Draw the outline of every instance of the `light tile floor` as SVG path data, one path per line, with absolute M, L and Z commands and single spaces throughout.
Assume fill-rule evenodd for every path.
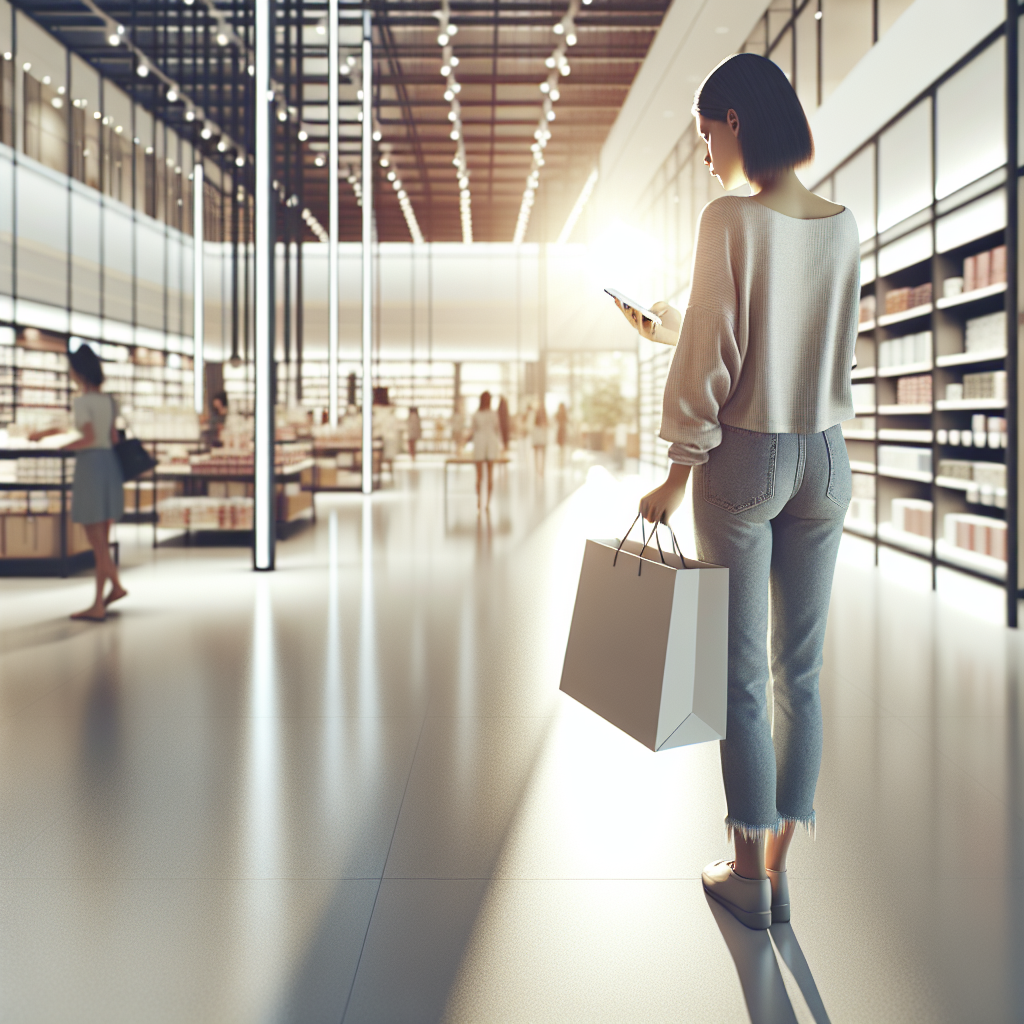
M 148 547 L 146 530 L 121 527 L 130 599 L 101 627 L 66 619 L 89 599 L 89 580 L 0 580 L 0 1020 L 7 1022 L 238 1022 L 521 1024 L 615 1022 L 1007 1022 L 1024 1020 L 1024 761 L 1018 636 L 856 564 L 839 565 L 822 684 L 827 729 L 815 841 L 799 836 L 791 858 L 794 922 L 763 935 L 747 931 L 702 895 L 700 867 L 726 853 L 717 747 L 708 744 L 654 755 L 557 692 L 584 537 L 621 534 L 644 483 L 575 465 L 540 482 L 514 468 L 503 483 L 490 521 L 477 522 L 466 474 L 444 509 L 437 466 L 401 472 L 398 487 L 373 497 L 321 496 L 319 524 L 280 545 L 277 573 L 255 576 L 245 549 Z

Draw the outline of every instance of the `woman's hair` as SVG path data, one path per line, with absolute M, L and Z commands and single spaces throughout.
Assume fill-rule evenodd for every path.
M 480 397 L 480 410 L 489 410 L 491 407 L 491 396 L 490 392 L 485 390 Z
M 88 344 L 83 343 L 74 351 L 69 353 L 69 360 L 71 367 L 77 375 L 89 384 L 97 387 L 101 386 L 105 379 L 101 363 L 95 352 Z
M 806 115 L 792 86 L 781 68 L 769 59 L 752 53 L 739 53 L 726 58 L 706 78 L 696 91 L 692 112 L 711 120 L 725 122 L 729 108 L 735 110 L 739 120 L 739 138 L 745 175 L 749 181 L 767 181 L 783 171 L 810 161 L 814 155 L 814 145 Z

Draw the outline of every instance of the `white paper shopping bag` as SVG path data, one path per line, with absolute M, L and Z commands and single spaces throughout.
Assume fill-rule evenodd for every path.
M 725 737 L 727 698 L 728 569 L 681 556 L 673 536 L 674 552 L 663 551 L 646 541 L 587 540 L 563 668 L 560 689 L 654 751 Z

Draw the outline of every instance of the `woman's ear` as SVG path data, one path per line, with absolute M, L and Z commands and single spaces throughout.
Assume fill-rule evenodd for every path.
M 735 110 L 730 108 L 727 112 L 726 117 L 726 122 L 734 136 L 738 137 L 740 125 L 738 116 Z

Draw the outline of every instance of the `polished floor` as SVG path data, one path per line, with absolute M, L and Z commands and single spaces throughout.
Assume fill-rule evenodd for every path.
M 701 866 L 726 854 L 717 747 L 709 744 L 654 755 L 557 692 L 584 537 L 621 534 L 645 482 L 577 462 L 540 480 L 514 466 L 501 481 L 491 520 L 477 521 L 468 474 L 454 477 L 446 506 L 438 466 L 401 470 L 396 487 L 372 498 L 321 495 L 318 524 L 282 544 L 275 574 L 253 575 L 245 549 L 163 546 L 153 553 L 142 529 L 120 528 L 130 599 L 100 627 L 66 618 L 89 599 L 89 580 L 0 580 L 0 1022 L 300 1022 L 304 1024 L 596 1024 L 600 1022 L 1012 1022 L 1024 1020 L 1024 717 L 1018 636 L 901 578 L 862 564 L 853 545 L 838 568 L 822 683 L 826 728 L 816 839 L 798 836 L 791 858 L 793 925 L 750 933 L 703 897 Z

